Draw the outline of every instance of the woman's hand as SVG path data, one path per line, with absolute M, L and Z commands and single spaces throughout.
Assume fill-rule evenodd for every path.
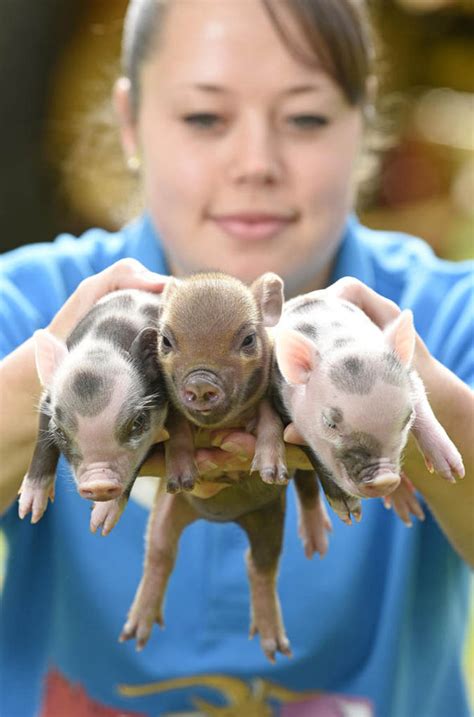
M 47 328 L 53 334 L 60 339 L 65 340 L 72 329 L 94 305 L 97 301 L 109 293 L 121 289 L 139 289 L 154 292 L 161 292 L 170 278 L 150 271 L 136 259 L 126 258 L 118 261 L 99 273 L 84 279 L 55 316 Z
M 195 457 L 201 479 L 192 492 L 196 496 L 202 498 L 209 498 L 222 490 L 231 486 L 233 482 L 225 483 L 215 482 L 223 473 L 231 481 L 238 478 L 238 473 L 250 471 L 255 449 L 256 440 L 253 435 L 238 429 L 222 429 L 208 432 L 200 431 Z M 305 453 L 295 445 L 286 445 L 286 458 L 288 467 L 290 471 L 297 469 L 312 470 L 312 467 Z M 164 476 L 166 472 L 164 453 L 159 446 L 142 467 L 141 474 Z M 166 434 L 156 438 L 162 441 Z M 255 479 L 261 480 L 256 472 Z

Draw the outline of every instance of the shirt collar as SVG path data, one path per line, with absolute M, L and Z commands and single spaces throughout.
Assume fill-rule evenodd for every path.
M 347 221 L 342 242 L 338 250 L 330 282 L 330 284 L 345 276 L 351 276 L 359 279 L 369 286 L 374 286 L 375 280 L 373 268 L 365 245 L 361 238 L 363 228 L 355 215 L 350 215 Z M 169 269 L 163 249 L 149 216 L 146 212 L 139 218 L 125 227 L 128 237 L 128 254 L 142 263 L 150 270 L 163 274 L 169 274 Z

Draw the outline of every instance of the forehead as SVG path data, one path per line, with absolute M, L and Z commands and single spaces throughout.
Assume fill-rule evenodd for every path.
M 175 292 L 166 303 L 162 318 L 163 323 L 169 323 L 175 333 L 190 333 L 194 335 L 200 331 L 211 333 L 225 333 L 239 328 L 242 323 L 256 323 L 260 317 L 256 302 L 250 290 L 239 282 L 227 281 L 223 283 L 211 280 L 197 281 L 191 280 Z
M 260 0 L 171 0 L 163 21 L 157 50 L 143 68 L 143 82 L 146 86 L 147 78 L 159 87 L 173 85 L 182 90 L 198 86 L 210 88 L 228 87 L 245 77 L 247 91 L 264 78 L 269 89 L 276 89 L 291 85 L 305 86 L 309 84 L 317 84 L 319 91 L 342 96 L 337 86 L 324 71 L 298 61 L 284 44 Z M 287 12 L 287 23 L 293 28 L 296 38 L 300 34 L 291 15 Z M 302 47 L 306 41 L 301 37 Z

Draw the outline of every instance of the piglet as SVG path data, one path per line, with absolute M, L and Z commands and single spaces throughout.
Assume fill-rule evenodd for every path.
M 56 468 L 60 452 L 64 455 L 71 465 L 78 492 L 82 497 L 96 502 L 91 515 L 91 530 L 95 532 L 101 525 L 103 534 L 109 533 L 121 515 L 138 472 L 166 419 L 168 403 L 157 354 L 158 326 L 160 303 L 159 295 L 137 290 L 121 290 L 108 295 L 98 302 L 76 326 L 64 344 L 45 330 L 36 331 L 35 342 L 37 369 L 44 391 L 41 399 L 38 436 L 31 464 L 20 489 L 19 514 L 22 519 L 31 511 L 33 524 L 39 521 L 47 507 L 48 497 L 53 499 Z
M 247 534 L 250 545 L 247 562 L 251 593 L 251 634 L 259 632 L 264 653 L 273 661 L 277 651 L 290 655 L 290 645 L 284 628 L 276 587 L 278 564 L 282 543 L 287 476 L 282 422 L 266 396 L 272 363 L 272 347 L 265 328 L 276 324 L 280 317 L 283 301 L 283 282 L 276 274 L 266 273 L 249 287 L 225 274 L 199 274 L 184 280 L 169 282 L 164 290 L 158 349 L 170 399 L 175 409 L 188 419 L 188 439 L 179 431 L 180 451 L 176 450 L 172 420 L 168 425 L 173 458 L 167 452 L 167 490 L 158 491 L 149 521 L 144 572 L 120 639 L 136 638 L 138 650 L 148 641 L 154 621 L 163 625 L 163 604 L 167 583 L 175 561 L 180 534 L 187 525 L 200 518 L 218 522 L 235 521 Z M 208 499 L 199 498 L 195 486 L 197 471 L 194 465 L 194 442 L 192 433 L 201 429 L 233 428 L 239 426 L 256 433 L 255 468 L 262 478 L 242 471 L 235 483 Z
M 383 332 L 356 306 L 323 290 L 300 296 L 286 303 L 275 337 L 275 351 L 279 372 L 274 373 L 277 392 L 289 419 L 306 442 L 308 452 L 330 504 L 342 520 L 351 523 L 351 515 L 360 520 L 360 498 L 386 496 L 394 492 L 400 484 L 401 455 L 411 429 L 424 455 L 427 466 L 451 482 L 465 474 L 461 456 L 434 415 L 428 402 L 421 379 L 412 367 L 415 339 L 412 313 L 406 309 Z

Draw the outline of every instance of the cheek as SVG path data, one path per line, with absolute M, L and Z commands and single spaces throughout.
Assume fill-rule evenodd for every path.
M 352 194 L 358 154 L 360 150 L 362 135 L 361 123 L 358 115 L 352 113 L 349 117 L 339 121 L 338 125 L 328 129 L 327 134 L 315 143 L 313 150 L 301 155 L 296 164 L 301 180 L 298 184 L 304 193 L 305 200 L 313 205 L 337 201 L 345 202 Z

